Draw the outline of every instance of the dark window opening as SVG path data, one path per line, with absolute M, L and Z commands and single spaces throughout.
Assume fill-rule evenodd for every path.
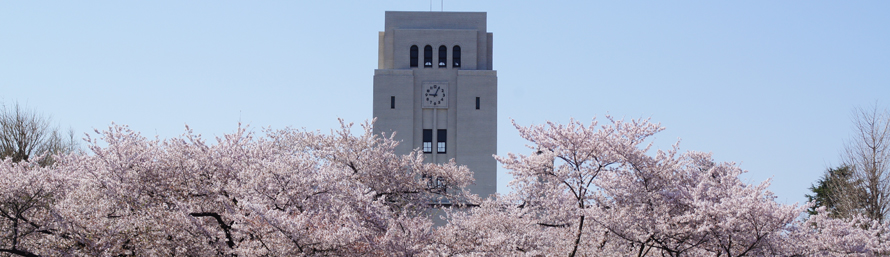
M 395 107 L 395 96 L 391 96 L 391 109 L 394 109 Z M 477 99 L 477 110 L 478 108 L 478 97 Z
M 443 45 L 439 47 L 438 62 L 438 67 L 446 67 L 447 63 L 447 47 Z
M 452 53 L 453 65 L 452 67 L 460 67 L 461 57 L 461 50 L 460 46 L 454 46 L 453 49 Z
M 437 130 L 437 153 L 445 153 L 446 151 L 446 134 L 447 134 L 445 129 L 441 129 Z
M 436 193 L 442 194 L 447 192 L 447 187 L 445 179 L 443 177 L 435 176 L 423 175 L 423 178 L 427 181 L 427 185 L 430 190 L 431 188 L 431 192 Z
M 432 129 L 424 129 L 423 132 L 423 142 L 422 149 L 424 153 L 431 153 L 432 151 Z
M 430 45 L 426 45 L 424 49 L 424 67 L 432 67 L 432 61 L 433 51 L 431 46 Z
M 412 45 L 410 49 L 410 67 L 418 67 L 418 48 L 416 45 Z
M 475 101 L 476 105 L 475 104 L 475 109 L 479 110 L 480 108 L 480 97 L 476 97 Z

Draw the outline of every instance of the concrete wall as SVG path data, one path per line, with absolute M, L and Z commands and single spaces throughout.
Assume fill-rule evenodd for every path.
M 456 159 L 465 164 L 475 173 L 476 185 L 469 187 L 472 192 L 483 196 L 495 193 L 497 189 L 496 168 L 497 164 L 492 155 L 497 154 L 497 128 L 496 124 L 497 116 L 497 80 L 496 71 L 488 70 L 460 70 L 458 76 L 457 105 L 453 108 L 457 119 L 455 131 L 458 135 L 456 144 L 458 148 Z M 475 109 L 477 96 L 480 100 L 480 109 Z
M 403 153 L 407 153 L 413 150 L 414 146 L 412 143 L 413 139 L 414 126 L 413 126 L 415 103 L 416 99 L 414 91 L 414 78 L 413 71 L 409 70 L 375 70 L 373 94 L 373 114 L 376 119 L 374 129 L 374 133 L 379 135 L 382 132 L 389 136 L 395 133 L 395 139 L 403 142 L 397 147 L 396 151 Z M 395 108 L 391 108 L 391 97 L 395 97 Z

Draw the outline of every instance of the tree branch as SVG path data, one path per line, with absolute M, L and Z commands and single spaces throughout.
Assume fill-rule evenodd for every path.
M 0 252 L 5 252 L 22 256 L 33 257 L 39 257 L 39 255 L 26 251 L 14 249 L 0 249 Z
M 234 248 L 234 242 L 232 238 L 230 230 L 231 230 L 231 226 L 225 223 L 222 219 L 220 215 L 216 213 L 206 212 L 202 212 L 200 213 L 190 213 L 191 216 L 196 217 L 213 217 L 217 222 L 223 230 L 226 236 L 226 243 L 229 248 Z

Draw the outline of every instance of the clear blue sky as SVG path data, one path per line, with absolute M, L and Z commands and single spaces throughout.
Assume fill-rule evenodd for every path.
M 607 114 L 628 118 L 650 117 L 668 129 L 656 136 L 655 146 L 665 149 L 681 138 L 681 149 L 712 152 L 718 161 L 734 161 L 750 172 L 744 179 L 756 182 L 773 178 L 772 188 L 781 203 L 803 202 L 807 189 L 827 167 L 838 164 L 843 143 L 851 134 L 850 113 L 855 106 L 890 106 L 890 1 L 619 1 L 444 1 L 444 11 L 488 11 L 488 30 L 494 33 L 494 66 L 499 76 L 498 153 L 528 153 L 509 119 L 524 125 L 553 121 L 566 122 L 572 117 L 584 121 Z M 430 1 L 59 1 L 0 1 L 0 102 L 17 102 L 54 117 L 60 126 L 72 128 L 79 133 L 106 128 L 112 122 L 129 125 L 147 136 L 174 137 L 184 132 L 184 123 L 208 137 L 234 131 L 239 120 L 255 128 L 291 126 L 326 131 L 338 126 L 337 117 L 358 123 L 371 118 L 372 76 L 377 64 L 377 33 L 384 27 L 384 11 L 430 11 Z M 501 168 L 498 191 L 505 192 L 509 178 Z M 437 12 L 441 1 L 431 2 Z

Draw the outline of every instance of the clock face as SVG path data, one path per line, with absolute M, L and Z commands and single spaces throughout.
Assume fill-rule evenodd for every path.
M 424 108 L 447 108 L 447 83 L 424 83 L 422 94 L 422 100 Z

